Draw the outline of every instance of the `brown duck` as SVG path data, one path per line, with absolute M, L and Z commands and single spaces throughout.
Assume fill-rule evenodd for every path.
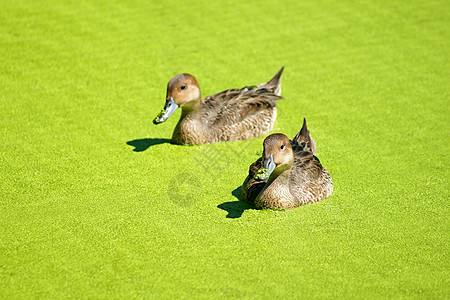
M 230 89 L 207 97 L 202 100 L 199 85 L 194 76 L 185 73 L 177 75 L 168 82 L 166 101 L 163 111 L 154 119 L 153 124 L 162 123 L 172 115 L 179 106 L 182 110 L 181 116 L 174 130 L 171 142 L 175 144 L 202 144 L 226 141 L 242 140 L 266 134 L 272 129 L 276 118 L 276 102 L 281 99 L 281 77 L 284 67 L 268 82 L 255 86 L 250 86 L 239 89 Z
M 242 192 L 244 200 L 257 208 L 284 209 L 292 209 L 308 203 L 313 203 L 324 199 L 331 195 L 333 189 L 333 185 L 331 177 L 327 170 L 322 166 L 319 160 L 316 156 L 316 145 L 307 128 L 305 118 L 301 129 L 291 141 L 286 135 L 278 133 L 269 135 L 263 142 L 264 149 L 263 156 L 253 163 L 249 169 L 249 174 L 243 183 Z

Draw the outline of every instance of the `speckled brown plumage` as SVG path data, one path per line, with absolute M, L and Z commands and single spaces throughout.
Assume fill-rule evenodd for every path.
M 175 128 L 172 137 L 172 144 L 200 144 L 247 139 L 265 134 L 272 130 L 276 117 L 276 102 L 281 99 L 281 77 L 283 68 L 269 82 L 254 86 L 227 90 L 207 97 L 201 100 L 198 84 L 194 77 L 188 74 L 179 74 L 168 83 L 167 102 L 170 98 L 183 110 L 178 123 Z
M 330 196 L 333 190 L 333 185 L 331 177 L 327 170 L 322 166 L 319 160 L 314 154 L 316 150 L 315 143 L 311 137 L 307 129 L 305 120 L 302 128 L 292 140 L 281 134 L 273 134 L 267 137 L 264 143 L 264 155 L 256 161 L 250 166 L 248 175 L 243 184 L 242 193 L 243 199 L 257 208 L 286 209 L 291 209 L 309 203 L 317 202 Z M 263 167 L 263 160 L 271 155 L 273 156 L 282 155 L 275 169 L 269 177 L 263 180 L 255 179 L 256 172 Z M 286 145 L 285 149 L 281 150 L 279 145 Z M 288 154 L 284 155 L 281 152 L 286 150 Z

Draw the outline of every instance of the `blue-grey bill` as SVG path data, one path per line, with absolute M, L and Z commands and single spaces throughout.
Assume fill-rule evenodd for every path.
M 166 100 L 166 102 L 164 108 L 157 116 L 153 121 L 154 124 L 158 124 L 163 122 L 167 120 L 176 110 L 178 107 L 178 106 L 174 101 L 172 97 L 170 99 Z
M 265 180 L 268 178 L 275 168 L 275 164 L 273 160 L 273 156 L 272 155 L 269 157 L 264 159 L 263 165 L 256 173 L 254 177 L 254 179 L 259 180 Z

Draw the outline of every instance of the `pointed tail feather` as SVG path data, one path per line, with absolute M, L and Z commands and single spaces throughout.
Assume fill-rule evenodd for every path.
M 269 82 L 265 83 L 265 86 L 269 89 L 273 91 L 275 95 L 280 96 L 281 94 L 281 77 L 284 70 L 284 65 L 277 73 Z
M 314 140 L 312 138 L 308 129 L 307 130 L 306 118 L 304 118 L 303 123 L 303 125 L 301 129 L 295 136 L 293 140 L 298 142 L 299 144 L 302 143 L 306 143 L 308 148 L 313 154 L 314 155 L 316 155 L 316 144 Z

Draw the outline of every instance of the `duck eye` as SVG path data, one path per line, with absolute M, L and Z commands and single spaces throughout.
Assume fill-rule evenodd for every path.
M 285 148 L 284 145 L 281 145 L 280 148 L 282 150 Z
M 181 90 L 183 90 L 187 87 L 184 85 L 183 85 L 181 86 Z

